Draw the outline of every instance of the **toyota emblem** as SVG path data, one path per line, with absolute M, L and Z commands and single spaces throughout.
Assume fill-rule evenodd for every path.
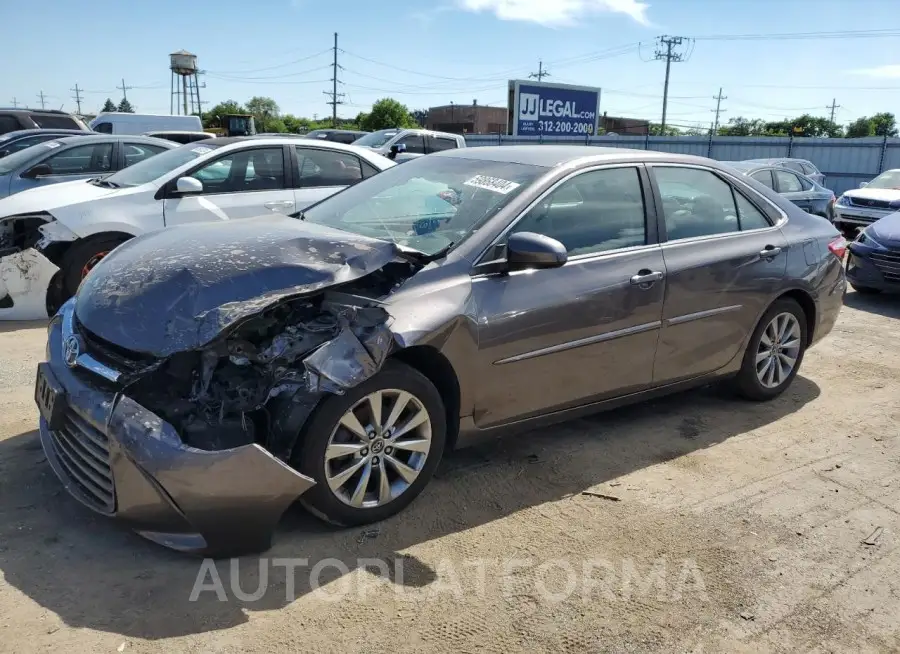
M 80 354 L 81 347 L 80 346 L 79 339 L 74 335 L 70 335 L 63 341 L 63 357 L 65 362 L 68 367 L 73 368 L 77 365 L 77 360 Z

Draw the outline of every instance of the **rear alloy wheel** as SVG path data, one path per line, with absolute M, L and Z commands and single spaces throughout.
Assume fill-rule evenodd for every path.
M 807 327 L 805 314 L 797 302 L 787 297 L 775 302 L 761 319 L 749 342 L 736 383 L 739 393 L 748 399 L 760 401 L 772 399 L 782 393 L 792 382 L 798 371 L 805 352 L 807 339 Z
M 446 429 L 445 410 L 439 394 L 430 381 L 413 368 L 390 361 L 381 372 L 341 396 L 331 396 L 324 400 L 304 429 L 294 464 L 300 472 L 314 478 L 317 484 L 301 497 L 301 503 L 322 519 L 343 526 L 364 524 L 384 519 L 398 512 L 412 501 L 429 481 L 443 453 Z

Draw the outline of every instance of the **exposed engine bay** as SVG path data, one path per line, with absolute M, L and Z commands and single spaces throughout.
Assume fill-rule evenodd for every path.
M 309 297 L 290 299 L 245 320 L 200 350 L 176 353 L 167 358 L 146 363 L 127 378 L 125 393 L 175 427 L 185 444 L 203 450 L 229 449 L 256 442 L 282 460 L 288 460 L 301 428 L 321 398 L 330 393 L 340 394 L 375 374 L 397 345 L 389 328 L 390 316 L 378 301 L 415 272 L 415 264 L 396 261 L 367 276 Z

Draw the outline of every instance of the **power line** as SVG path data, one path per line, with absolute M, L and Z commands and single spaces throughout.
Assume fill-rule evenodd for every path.
M 81 113 L 81 100 L 82 102 L 81 93 L 82 91 L 79 87 L 77 83 L 73 89 L 69 89 L 75 93 L 74 100 L 76 101 L 77 109 L 77 114 L 80 115 Z
M 722 95 L 722 88 L 720 87 L 718 95 L 713 98 L 717 101 L 715 112 L 715 119 L 713 127 L 713 136 L 717 133 L 719 123 L 720 113 L 727 110 L 721 109 L 721 101 L 728 98 Z
M 331 92 L 323 91 L 326 96 L 330 96 L 331 100 L 327 104 L 331 105 L 332 109 L 332 126 L 337 128 L 337 106 L 345 103 L 338 98 L 342 98 L 346 95 L 342 93 L 338 94 L 337 87 L 339 82 L 338 77 L 338 71 L 339 67 L 338 60 L 338 33 L 334 32 L 333 60 L 333 68 L 331 81 L 332 83 L 332 88 Z
M 672 37 L 663 35 L 657 39 L 658 46 L 653 58 L 657 60 L 661 60 L 665 59 L 666 63 L 661 126 L 661 133 L 664 134 L 665 128 L 670 70 L 670 66 L 673 61 L 680 62 L 685 58 L 683 53 L 674 52 L 673 48 L 680 46 L 688 40 L 684 37 Z
M 42 111 L 44 108 L 45 110 L 45 96 L 42 89 L 38 95 L 40 102 Z
M 11 103 L 14 109 L 17 109 L 19 104 L 16 97 L 12 97 L 14 98 L 11 101 Z
M 327 53 L 331 52 L 332 48 L 327 48 L 325 49 L 310 55 L 299 58 L 285 63 L 253 69 L 237 70 L 223 72 L 213 71 L 214 75 L 240 75 L 246 73 L 252 73 L 268 71 L 286 67 L 321 56 Z
M 833 99 L 833 100 L 830 106 L 826 106 L 826 108 L 830 109 L 830 122 L 834 123 L 835 111 L 836 109 L 840 107 L 841 106 L 836 104 L 836 99 Z
M 543 62 L 539 60 L 539 67 L 537 73 L 531 73 L 527 76 L 530 78 L 535 79 L 540 83 L 542 81 L 543 77 L 550 76 L 550 73 L 546 71 L 543 67 Z
M 235 76 L 230 74 L 218 73 L 205 73 L 215 79 L 219 79 L 227 81 L 256 81 L 277 80 L 306 74 L 332 68 L 332 64 L 327 64 L 322 66 L 292 73 L 288 73 L 277 75 L 267 76 L 251 77 Z

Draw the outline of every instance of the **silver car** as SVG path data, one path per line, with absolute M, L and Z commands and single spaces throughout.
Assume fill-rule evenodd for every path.
M 0 198 L 45 185 L 95 177 L 109 174 L 165 151 L 177 147 L 177 143 L 160 139 L 137 136 L 126 136 L 98 135 L 61 138 L 42 142 L 0 159 Z

